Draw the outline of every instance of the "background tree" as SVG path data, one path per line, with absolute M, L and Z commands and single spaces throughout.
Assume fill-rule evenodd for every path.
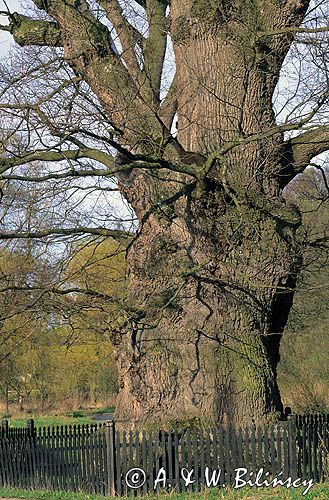
M 104 241 L 90 237 L 64 244 L 59 241 L 27 239 L 7 240 L 0 245 L 0 301 L 1 305 L 0 334 L 0 359 L 1 385 L 6 403 L 12 412 L 11 403 L 20 402 L 20 408 L 45 410 L 70 405 L 93 404 L 113 399 L 117 391 L 117 374 L 109 332 L 122 313 L 123 306 L 119 303 L 124 299 L 124 256 L 122 247 L 115 241 L 108 239 Z M 0 210 L 3 227 L 9 230 L 26 230 L 31 231 L 54 225 L 59 218 L 63 221 L 67 220 L 69 210 L 74 204 L 68 201 L 71 194 L 54 188 L 50 197 L 57 196 L 58 200 L 53 204 L 49 204 L 49 192 L 43 184 L 31 184 L 28 189 L 20 180 L 6 181 L 6 192 Z M 42 169 L 42 165 L 35 164 L 30 171 L 37 175 Z M 80 214 L 74 214 L 74 219 L 79 220 L 86 216 L 80 206 Z
M 2 111 L 12 125 L 7 126 L 6 138 L 21 129 L 22 141 L 18 148 L 7 147 L 2 156 L 2 179 L 50 183 L 67 182 L 68 190 L 78 179 L 116 178 L 120 191 L 133 208 L 139 223 L 136 235 L 126 234 L 127 224 L 119 227 L 104 215 L 102 223 L 95 224 L 90 217 L 87 225 L 77 225 L 69 213 L 64 225 L 55 220 L 52 227 L 2 232 L 1 238 L 26 237 L 90 233 L 127 240 L 128 298 L 126 302 L 127 315 L 114 337 L 120 375 L 120 392 L 116 419 L 133 423 L 197 420 L 208 422 L 239 424 L 276 418 L 283 412 L 276 379 L 280 340 L 291 308 L 296 281 L 302 265 L 302 252 L 296 232 L 302 222 L 299 208 L 282 197 L 282 189 L 318 155 L 329 148 L 329 137 L 326 116 L 328 95 L 326 73 L 319 69 L 326 61 L 327 28 L 325 2 L 278 0 L 246 1 L 162 0 L 114 1 L 34 0 L 35 10 L 8 14 L 8 27 L 24 56 L 3 69 Z M 278 81 L 286 56 L 293 47 L 292 58 L 309 56 L 309 67 L 302 64 L 293 89 L 283 104 Z M 164 75 L 170 42 L 175 56 L 175 76 L 169 89 Z M 51 163 L 37 176 L 19 169 L 39 159 Z M 313 86 L 307 75 L 316 74 Z M 104 183 L 102 187 L 112 189 L 113 185 Z M 283 106 L 285 116 L 277 110 Z M 80 181 L 80 190 L 87 187 Z
M 25 247 L 19 252 L 2 249 L 0 260 L 1 279 L 0 298 L 1 302 L 0 361 L 1 386 L 8 411 L 10 402 L 19 402 L 21 408 L 39 409 L 42 413 L 45 409 L 93 404 L 113 400 L 117 392 L 117 372 L 110 338 L 120 315 L 120 302 L 124 297 L 124 258 L 122 249 L 115 241 L 96 242 L 89 239 L 75 246 L 75 253 L 65 262 L 61 259 L 60 266 L 63 270 L 62 275 L 57 275 L 57 282 L 50 284 L 49 274 L 45 283 L 40 283 L 40 270 L 45 265 L 41 258 L 27 256 Z M 112 302 L 105 291 L 111 290 Z
M 316 170 L 308 169 L 289 189 L 287 196 L 293 199 L 299 206 L 303 215 L 304 224 L 300 231 L 300 238 L 305 244 L 306 248 L 304 254 L 303 267 L 298 280 L 293 306 L 282 343 L 281 350 L 281 359 L 278 371 L 278 378 L 283 400 L 297 412 L 311 412 L 326 411 L 329 405 L 328 392 L 328 365 L 326 357 L 329 339 L 327 332 L 329 316 L 328 303 L 329 278 L 328 245 L 328 223 L 329 195 L 327 170 L 318 162 Z

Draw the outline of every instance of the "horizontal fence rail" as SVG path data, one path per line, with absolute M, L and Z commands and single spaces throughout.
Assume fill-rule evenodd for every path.
M 169 432 L 162 431 L 122 432 L 116 431 L 114 422 L 98 424 L 35 428 L 32 420 L 25 429 L 11 428 L 5 421 L 0 429 L 0 484 L 5 487 L 12 487 L 83 492 L 102 495 L 139 496 L 164 489 L 182 492 L 189 491 L 197 492 L 206 487 L 222 487 L 239 484 L 246 480 L 259 483 L 300 478 L 306 480 L 323 481 L 328 475 L 329 437 L 329 415 L 298 415 L 289 417 L 286 422 L 234 430 L 230 428 L 216 429 L 191 429 Z

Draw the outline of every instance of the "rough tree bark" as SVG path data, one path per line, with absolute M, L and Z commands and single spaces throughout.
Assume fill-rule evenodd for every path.
M 280 340 L 292 302 L 292 292 L 301 261 L 294 243 L 294 233 L 300 221 L 295 207 L 287 207 L 280 195 L 280 173 L 286 160 L 282 132 L 271 135 L 230 150 L 211 167 L 202 185 L 183 191 L 176 202 L 165 203 L 154 212 L 145 214 L 141 231 L 128 251 L 128 261 L 133 305 L 144 314 L 133 333 L 133 348 L 129 347 L 120 357 L 121 387 L 118 409 L 119 418 L 150 421 L 175 420 L 241 424 L 277 418 L 283 413 L 276 377 Z M 257 31 L 281 27 L 279 19 L 273 20 L 270 5 L 262 2 L 265 12 L 262 17 L 256 5 L 237 4 L 233 20 L 229 5 L 220 12 L 201 2 L 171 2 L 171 29 L 176 61 L 177 107 L 178 115 L 178 138 L 184 149 L 208 156 L 231 141 L 273 129 L 275 122 L 271 101 L 281 65 L 290 43 L 281 41 L 276 48 L 263 46 L 255 40 L 255 24 L 260 23 Z M 249 17 L 251 26 L 242 22 Z M 138 212 L 138 203 L 133 205 Z
M 328 129 L 313 130 L 311 139 L 284 142 L 283 127 L 276 126 L 272 98 L 283 61 L 309 5 L 308 0 L 227 0 L 207 2 L 203 0 L 142 0 L 138 2 L 145 10 L 150 27 L 148 38 L 144 40 L 125 18 L 117 1 L 99 1 L 116 29 L 123 48 L 121 59 L 114 53 L 104 26 L 95 19 L 84 1 L 35 0 L 55 21 L 47 26 L 17 15 L 11 21 L 11 30 L 18 43 L 27 44 L 29 27 L 33 35 L 32 44 L 63 45 L 66 59 L 77 74 L 83 77 L 98 96 L 113 124 L 121 149 L 115 165 L 139 161 L 139 167 L 118 174 L 119 186 L 139 217 L 139 229 L 127 250 L 130 319 L 115 339 L 120 375 L 120 391 L 116 418 L 131 425 L 187 425 L 192 422 L 241 424 L 273 420 L 282 414 L 282 405 L 276 379 L 280 340 L 291 307 L 294 287 L 302 259 L 294 235 L 301 222 L 297 207 L 287 205 L 281 194 L 283 188 L 295 174 L 308 164 L 312 156 L 328 148 Z M 160 85 L 166 47 L 167 32 L 172 36 L 176 63 L 175 80 L 164 103 L 160 99 Z M 144 55 L 144 66 L 139 64 L 133 47 L 139 43 Z M 169 134 L 175 115 L 178 121 L 177 139 Z M 157 158 L 159 168 L 148 168 Z

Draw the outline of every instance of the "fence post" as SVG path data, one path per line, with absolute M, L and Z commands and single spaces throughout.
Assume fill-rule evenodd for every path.
M 4 419 L 2 420 L 1 421 L 1 426 L 3 435 L 6 437 L 8 436 L 9 423 L 8 420 Z
M 34 436 L 35 430 L 35 424 L 33 418 L 27 420 L 27 425 L 28 433 L 30 436 Z
M 293 480 L 298 478 L 297 461 L 297 433 L 295 415 L 288 415 L 288 439 L 289 461 L 289 475 Z
M 116 489 L 115 486 L 115 447 L 114 443 L 115 435 L 115 430 L 114 421 L 110 421 L 105 423 L 106 443 L 107 469 L 106 473 L 107 475 L 107 487 L 106 496 L 115 496 Z

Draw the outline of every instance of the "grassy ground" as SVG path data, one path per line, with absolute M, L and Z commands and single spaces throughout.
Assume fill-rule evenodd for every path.
M 281 500 L 295 500 L 303 498 L 317 500 L 327 500 L 329 497 L 329 483 L 326 484 L 313 486 L 306 496 L 302 496 L 303 488 L 294 489 L 278 488 L 258 489 L 242 488 L 238 490 L 227 489 L 223 490 L 218 489 L 206 490 L 202 492 L 194 494 L 190 493 L 182 494 L 173 493 L 148 496 L 148 500 L 152 499 L 157 500 L 161 499 L 166 500 L 214 500 L 218 499 L 229 500 L 241 499 L 258 500 L 276 499 Z M 104 497 L 85 494 L 39 491 L 9 490 L 0 488 L 0 498 L 6 498 L 42 500 L 104 500 L 106 499 L 111 500 L 110 497 Z
M 49 426 L 72 425 L 77 424 L 85 424 L 96 423 L 91 417 L 93 415 L 105 413 L 114 413 L 114 407 L 104 407 L 106 408 L 97 409 L 79 410 L 68 412 L 65 414 L 57 414 L 44 416 L 40 415 L 29 414 L 10 417 L 5 417 L 10 423 L 10 427 L 17 427 L 21 428 L 26 426 L 27 419 L 33 418 L 36 426 L 38 427 Z M 4 418 L 3 414 L 2 418 Z

